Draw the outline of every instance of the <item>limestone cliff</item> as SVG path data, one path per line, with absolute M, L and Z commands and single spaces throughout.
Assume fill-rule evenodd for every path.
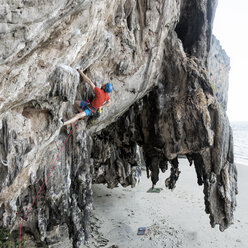
M 59 247 L 82 247 L 89 237 L 89 217 L 92 204 L 91 183 L 107 183 L 108 187 L 114 187 L 118 184 L 135 186 L 140 167 L 138 161 L 137 150 L 143 151 L 148 173 L 154 185 L 158 181 L 158 171 L 166 172 L 169 161 L 171 174 L 164 184 L 171 189 L 174 188 L 180 173 L 177 157 L 182 154 L 187 155 L 190 163 L 194 162 L 198 183 L 204 186 L 206 211 L 210 216 L 210 221 L 213 228 L 217 223 L 222 231 L 232 222 L 236 202 L 237 184 L 236 168 L 233 162 L 232 132 L 226 116 L 215 97 L 208 75 L 208 57 L 210 49 L 212 24 L 216 5 L 215 0 L 202 1 L 180 0 L 126 0 L 110 1 L 76 0 L 30 1 L 16 0 L 11 2 L 3 0 L 0 11 L 0 51 L 0 120 L 0 226 L 5 229 L 9 229 L 13 240 L 18 238 L 20 221 L 31 206 L 40 187 L 49 173 L 58 153 L 70 131 L 70 127 L 62 128 L 59 121 L 61 117 L 68 119 L 76 113 L 73 104 L 76 99 L 92 98 L 92 92 L 80 79 L 76 70 L 79 66 L 98 86 L 109 81 L 114 85 L 114 90 L 111 94 L 112 103 L 97 120 L 79 121 L 65 147 L 60 154 L 57 162 L 38 198 L 22 225 L 22 233 L 25 238 L 26 246 Z
M 209 72 L 210 82 L 212 86 L 217 99 L 219 102 L 221 107 L 225 110 L 227 109 L 228 93 L 229 82 L 230 60 L 225 51 L 221 46 L 219 41 L 218 41 L 214 35 L 213 34 L 211 44 L 211 48 L 209 54 Z

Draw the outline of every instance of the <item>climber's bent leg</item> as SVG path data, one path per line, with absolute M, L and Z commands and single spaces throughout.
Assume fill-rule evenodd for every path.
M 76 115 L 71 119 L 65 122 L 64 121 L 64 125 L 68 125 L 73 123 L 78 120 L 78 119 L 83 118 L 87 115 L 86 114 L 83 110 L 81 113 L 79 113 Z

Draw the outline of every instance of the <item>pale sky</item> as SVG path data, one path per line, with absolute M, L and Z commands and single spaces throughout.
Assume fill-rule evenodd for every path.
M 222 47 L 230 58 L 231 62 L 231 68 L 229 76 L 229 81 L 228 102 L 227 113 L 230 121 L 248 121 L 248 0 L 219 0 L 214 21 L 213 33 L 220 42 Z

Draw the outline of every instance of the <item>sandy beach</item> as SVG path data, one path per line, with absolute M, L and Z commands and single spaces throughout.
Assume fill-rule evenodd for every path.
M 92 226 L 93 230 L 88 247 L 148 248 L 153 247 L 165 247 L 172 248 L 176 247 L 189 248 L 199 247 L 206 248 L 235 248 L 248 248 L 248 195 L 246 191 L 248 188 L 248 167 L 241 165 L 237 165 L 238 169 L 238 181 L 239 193 L 237 197 L 238 205 L 235 212 L 234 224 L 229 227 L 226 231 L 220 232 L 218 227 L 212 228 L 209 223 L 209 217 L 205 212 L 203 187 L 197 185 L 196 175 L 193 167 L 189 167 L 186 159 L 180 159 L 180 167 L 181 173 L 175 189 L 171 191 L 164 187 L 164 181 L 168 174 L 160 173 L 160 180 L 155 187 L 164 189 L 159 193 L 149 193 L 145 192 L 151 187 L 151 182 L 146 177 L 145 171 L 142 171 L 142 177 L 140 183 L 133 189 L 129 187 L 125 188 L 119 187 L 111 190 L 102 185 L 93 185 L 94 203 L 93 208 L 93 213 L 94 217 Z M 140 236 L 136 234 L 139 227 L 146 227 L 145 235 Z

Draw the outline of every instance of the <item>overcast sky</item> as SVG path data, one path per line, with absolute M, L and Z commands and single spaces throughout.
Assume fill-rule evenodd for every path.
M 228 108 L 227 113 L 230 121 L 248 121 L 248 0 L 219 0 L 214 21 L 213 33 L 220 42 L 223 48 L 231 60 L 231 68 L 229 76 Z

